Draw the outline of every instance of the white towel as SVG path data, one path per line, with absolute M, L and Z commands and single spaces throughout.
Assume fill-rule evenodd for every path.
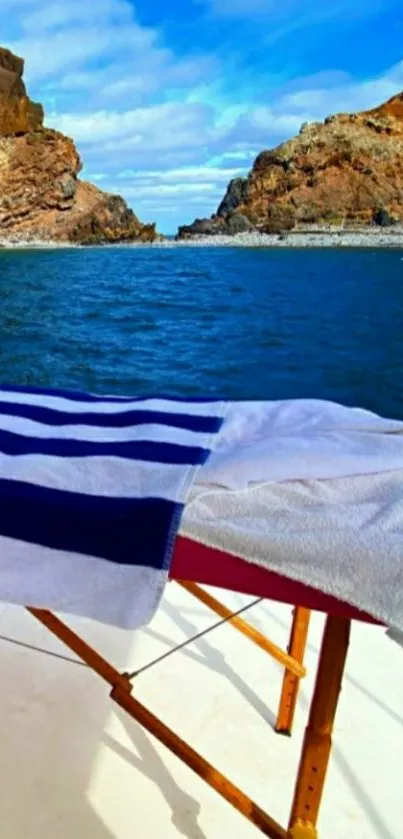
M 186 506 L 180 530 L 182 535 L 239 557 L 334 596 L 370 614 L 398 630 L 403 631 L 403 469 L 384 473 L 328 480 L 294 481 L 257 486 L 239 491 L 220 489 L 203 490 L 201 486 L 193 489 L 191 502 Z
M 225 423 L 217 436 L 212 454 L 200 472 L 182 521 L 181 534 L 282 574 L 287 578 L 308 584 L 366 611 L 398 630 L 403 631 L 403 422 L 380 417 L 370 412 L 318 400 L 289 400 L 278 402 L 258 402 L 230 403 Z
M 403 470 L 391 472 L 322 481 L 293 481 L 250 488 L 242 491 L 216 490 L 205 492 L 200 487 L 193 489 L 193 501 L 186 506 L 180 531 L 183 535 L 209 546 L 222 550 L 334 596 L 403 631 Z
M 320 479 L 367 474 L 403 468 L 403 422 L 385 419 L 367 411 L 345 407 L 334 403 L 318 400 L 289 400 L 274 402 L 231 402 L 226 417 L 226 421 L 216 438 L 212 454 L 198 477 L 199 483 L 216 485 L 234 489 L 242 489 L 253 483 L 302 479 Z

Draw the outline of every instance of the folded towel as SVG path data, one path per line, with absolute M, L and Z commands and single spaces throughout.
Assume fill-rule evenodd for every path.
M 304 399 L 267 402 L 230 402 L 226 421 L 216 438 L 212 454 L 199 476 L 200 481 L 236 490 L 244 488 L 254 483 L 273 481 L 323 479 L 374 473 L 403 468 L 403 422 L 383 418 L 363 409 L 354 409 L 326 401 Z
M 138 399 L 95 396 L 48 390 L 43 391 L 2 387 L 0 391 L 0 600 L 68 612 L 133 629 L 150 621 L 158 605 L 166 581 L 176 534 L 185 502 L 201 465 L 206 461 L 215 435 L 220 428 L 227 404 L 219 401 L 158 398 Z

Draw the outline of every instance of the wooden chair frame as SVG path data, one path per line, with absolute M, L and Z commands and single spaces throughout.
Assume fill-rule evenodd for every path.
M 331 749 L 331 737 L 348 647 L 351 622 L 348 618 L 327 616 L 319 660 L 315 687 L 303 744 L 288 828 L 284 828 L 279 824 L 168 727 L 132 695 L 133 686 L 127 673 L 121 673 L 102 657 L 87 643 L 51 612 L 29 607 L 29 612 L 57 637 L 112 688 L 110 697 L 124 710 L 250 821 L 266 836 L 276 839 L 317 839 L 317 821 Z
M 282 690 L 277 715 L 275 728 L 276 732 L 287 735 L 291 735 L 299 688 L 300 679 L 306 675 L 306 670 L 303 664 L 310 619 L 310 609 L 295 606 L 287 651 L 283 650 L 267 638 L 250 624 L 238 616 L 234 616 L 227 607 L 194 582 L 176 581 L 179 585 L 219 616 L 227 620 L 236 629 L 285 667 Z

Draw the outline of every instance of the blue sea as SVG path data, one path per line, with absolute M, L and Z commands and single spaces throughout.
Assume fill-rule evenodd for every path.
M 0 378 L 3 383 L 59 387 L 111 394 L 143 395 L 160 392 L 184 396 L 219 395 L 235 399 L 321 398 L 367 408 L 384 415 L 403 419 L 403 250 L 288 250 L 175 246 L 0 251 Z

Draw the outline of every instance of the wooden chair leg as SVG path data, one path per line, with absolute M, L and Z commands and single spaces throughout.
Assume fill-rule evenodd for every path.
M 133 689 L 127 674 L 122 674 L 106 660 L 93 648 L 65 624 L 54 614 L 47 610 L 30 607 L 25 607 L 28 612 L 80 658 L 92 670 L 96 673 L 113 688 L 120 686 L 123 689 L 129 692 Z
M 291 735 L 299 688 L 299 684 L 300 680 L 296 674 L 290 670 L 286 669 L 283 680 L 283 684 L 275 728 L 278 733 L 287 735 Z M 310 616 L 310 610 L 303 607 L 295 607 L 288 649 L 288 653 L 294 660 L 303 664 L 309 626 Z
M 331 738 L 348 648 L 351 623 L 348 619 L 328 616 L 323 638 L 315 688 L 302 750 L 288 832 L 288 839 L 317 839 L 317 821 L 331 749 Z
M 28 608 L 29 612 L 46 627 L 94 671 L 112 686 L 111 697 L 116 703 L 191 769 L 248 820 L 256 826 L 263 834 L 271 839 L 287 839 L 287 831 L 230 781 L 210 764 L 189 745 L 131 695 L 133 687 L 126 674 L 122 674 L 50 611 L 33 608 Z
M 287 839 L 287 832 L 281 826 L 229 780 L 213 767 L 200 755 L 143 705 L 136 700 L 130 693 L 120 686 L 111 691 L 111 697 L 116 703 L 191 769 L 206 783 L 218 793 L 249 821 L 255 825 L 263 834 L 271 839 Z
M 228 621 L 231 625 L 259 647 L 284 666 L 299 679 L 306 675 L 306 670 L 302 663 L 302 658 L 295 658 L 291 655 L 283 650 L 267 638 L 251 625 L 238 616 L 234 615 L 225 605 L 213 597 L 206 591 L 195 583 L 186 581 L 176 581 L 179 585 L 223 619 Z
M 316 825 L 331 748 L 331 737 L 343 675 L 349 640 L 351 621 L 342 618 L 328 617 L 323 638 L 315 689 L 303 745 L 288 831 L 284 829 L 255 803 L 131 695 L 132 686 L 126 674 L 121 674 L 91 647 L 53 614 L 45 610 L 31 608 L 27 610 L 71 649 L 112 687 L 111 698 L 121 707 L 251 822 L 265 835 L 273 839 L 317 839 Z

